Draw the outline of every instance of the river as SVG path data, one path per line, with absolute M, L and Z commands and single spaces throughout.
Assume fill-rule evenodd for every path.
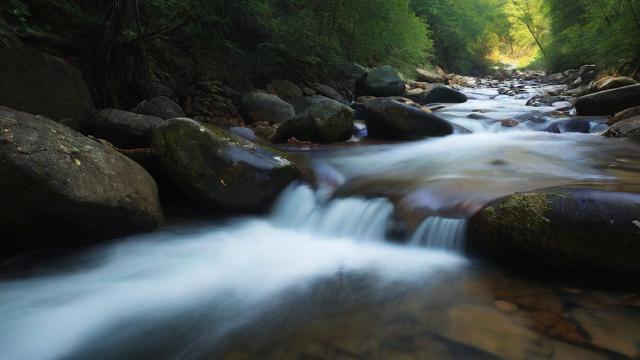
M 489 201 L 513 192 L 568 185 L 637 191 L 639 183 L 640 147 L 625 140 L 604 139 L 596 134 L 605 128 L 605 118 L 585 118 L 591 133 L 550 133 L 543 130 L 568 118 L 551 107 L 525 107 L 526 99 L 543 89 L 536 83 L 523 83 L 529 93 L 514 97 L 498 95 L 495 88 L 465 89 L 471 100 L 464 104 L 449 106 L 436 113 L 472 132 L 407 143 L 367 144 L 365 140 L 346 146 L 328 146 L 306 151 L 298 145 L 296 152 L 312 164 L 318 175 L 318 185 L 291 184 L 268 215 L 172 225 L 153 233 L 120 240 L 18 272 L 0 281 L 0 360 L 93 359 L 460 359 L 576 359 L 640 358 L 640 302 L 633 284 L 627 289 L 515 271 L 464 255 L 466 218 Z M 519 125 L 507 128 L 497 120 L 517 118 Z

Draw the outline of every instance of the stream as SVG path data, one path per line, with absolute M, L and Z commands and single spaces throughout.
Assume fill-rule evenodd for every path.
M 581 119 L 591 133 L 567 133 L 563 122 L 569 118 L 554 107 L 526 107 L 526 100 L 544 89 L 534 82 L 522 82 L 528 93 L 513 97 L 499 95 L 496 88 L 464 89 L 471 100 L 439 110 L 435 113 L 471 132 L 407 143 L 371 143 L 356 141 L 346 146 L 327 146 L 308 151 L 299 146 L 294 150 L 315 168 L 319 185 L 291 184 L 267 215 L 173 225 L 154 233 L 132 237 L 48 262 L 26 273 L 0 279 L 0 360 L 100 359 L 539 359 L 640 359 L 640 302 L 637 285 L 622 290 L 513 271 L 464 255 L 466 218 L 490 201 L 515 192 L 567 185 L 640 192 L 640 147 L 628 141 L 606 139 L 596 134 L 606 128 L 606 118 L 593 117 Z M 515 118 L 518 126 L 505 127 L 499 120 Z M 546 132 L 554 123 L 558 133 Z

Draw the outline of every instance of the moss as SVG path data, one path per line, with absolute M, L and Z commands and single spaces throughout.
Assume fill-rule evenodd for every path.
M 530 244 L 540 241 L 540 236 L 549 232 L 549 228 L 550 222 L 546 215 L 551 208 L 551 197 L 555 195 L 551 193 L 526 193 L 522 194 L 516 194 L 497 204 L 488 207 L 484 209 L 482 214 L 487 224 L 486 228 L 489 233 L 489 237 L 493 242 L 507 234 L 513 239 L 514 245 L 523 244 Z

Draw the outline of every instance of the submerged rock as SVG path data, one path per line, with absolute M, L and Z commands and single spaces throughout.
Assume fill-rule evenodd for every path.
M 380 98 L 369 101 L 362 105 L 362 114 L 366 123 L 369 137 L 373 138 L 393 140 L 410 140 L 433 136 L 445 136 L 453 133 L 454 128 L 449 122 L 431 113 L 423 111 L 415 107 L 401 103 L 392 98 Z
M 289 120 L 295 116 L 295 111 L 293 106 L 278 97 L 277 96 L 256 91 L 244 95 L 241 102 L 241 112 L 248 123 L 251 123 L 265 121 L 271 124 Z
M 134 113 L 156 117 L 165 120 L 173 118 L 182 117 L 186 116 L 183 110 L 176 102 L 165 96 L 159 96 L 148 100 L 143 101 L 136 106 L 132 111 Z
M 281 124 L 278 129 L 273 141 L 276 142 L 284 142 L 293 137 L 299 140 L 321 143 L 330 143 L 348 140 L 353 135 L 353 110 L 349 107 L 334 100 L 317 96 L 315 96 L 312 104 L 292 119 Z
M 92 116 L 88 122 L 85 130 L 87 134 L 106 140 L 121 148 L 142 148 L 150 146 L 152 134 L 155 128 L 165 121 L 159 117 L 143 115 L 116 109 L 105 109 Z
M 540 191 L 516 194 L 497 201 L 482 210 L 472 218 L 470 225 L 473 243 L 469 246 L 483 249 L 505 260 L 519 264 L 523 262 L 536 263 L 583 272 L 590 272 L 613 276 L 640 277 L 640 259 L 637 255 L 640 248 L 640 241 L 638 221 L 640 217 L 640 195 L 587 189 L 551 189 Z
M 190 119 L 171 119 L 160 126 L 153 135 L 153 149 L 160 158 L 163 166 L 179 187 L 197 204 L 213 210 L 259 210 L 269 206 L 286 186 L 300 177 L 300 171 L 296 165 L 274 150 L 262 147 L 214 126 L 204 126 Z
M 554 133 L 590 133 L 591 125 L 589 120 L 579 119 L 569 119 L 567 120 L 563 120 L 557 121 L 551 124 L 546 130 L 547 132 Z
M 147 172 L 132 160 L 105 146 L 67 127 L 48 119 L 17 111 L 0 106 L 0 204 L 0 252 L 45 247 L 55 247 L 90 244 L 97 239 L 102 239 L 134 232 L 150 230 L 158 226 L 163 220 L 155 182 Z
M 42 115 L 55 121 L 66 119 L 83 120 L 89 117 L 94 111 L 91 95 L 82 77 L 81 73 L 62 59 L 55 57 L 25 46 L 17 45 L 8 46 L 0 40 L 0 105 L 37 115 Z
M 403 94 L 405 90 L 404 80 L 399 72 L 391 66 L 386 65 L 374 69 L 368 72 L 356 82 L 356 93 L 360 96 L 365 95 L 369 95 L 381 97 L 394 96 L 398 96 Z
M 640 105 L 640 84 L 639 84 L 614 89 L 595 93 L 578 98 L 575 105 L 578 115 L 612 115 L 623 110 Z

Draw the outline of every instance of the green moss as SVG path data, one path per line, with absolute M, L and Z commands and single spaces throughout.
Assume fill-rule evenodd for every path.
M 550 222 L 546 215 L 551 207 L 551 197 L 555 194 L 547 193 L 526 193 L 522 194 L 516 194 L 497 204 L 484 209 L 483 213 L 487 226 L 486 228 L 490 234 L 489 238 L 494 239 L 498 239 L 506 234 L 513 238 L 515 243 L 526 244 L 540 240 L 540 235 L 548 232 Z

